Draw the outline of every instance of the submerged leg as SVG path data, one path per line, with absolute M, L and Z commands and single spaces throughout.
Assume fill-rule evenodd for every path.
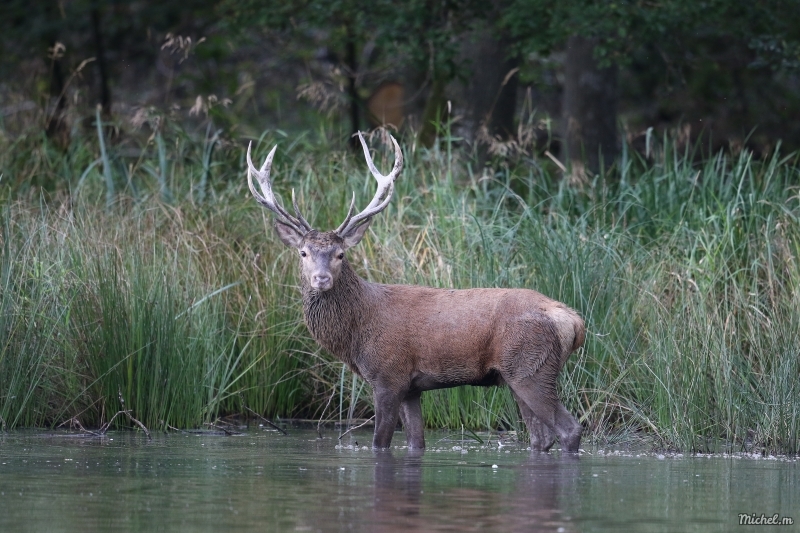
M 425 447 L 424 434 L 424 428 L 421 410 L 420 398 L 421 392 L 414 392 L 406 395 L 400 406 L 400 416 L 406 436 L 408 447 L 414 449 L 422 449 Z
M 389 448 L 398 421 L 401 395 L 388 390 L 375 389 L 374 396 L 375 418 L 375 428 L 373 440 L 373 448 Z
M 583 429 L 578 421 L 565 407 L 561 402 L 557 402 L 556 409 L 556 426 L 559 433 L 562 450 L 569 452 L 578 452 Z
M 533 416 L 551 432 L 556 434 L 560 441 L 562 450 L 568 452 L 578 452 L 582 430 L 582 428 L 578 422 L 559 401 L 556 394 L 554 380 L 543 379 L 540 373 L 514 383 L 509 383 L 519 404 L 520 399 L 526 404 L 533 414 Z M 542 434 L 536 437 L 541 438 Z
M 541 451 L 548 452 L 555 442 L 556 438 L 555 434 L 549 430 L 547 426 L 539 420 L 525 402 L 511 389 L 512 394 L 518 405 L 524 421 L 529 431 L 530 439 L 531 449 L 535 451 Z

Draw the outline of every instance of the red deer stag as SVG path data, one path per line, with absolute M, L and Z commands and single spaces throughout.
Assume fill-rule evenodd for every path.
M 361 241 L 373 217 L 386 208 L 393 194 L 394 182 L 403 168 L 403 154 L 394 137 L 395 163 L 390 175 L 384 176 L 375 167 L 363 137 L 359 134 L 368 167 L 378 183 L 377 193 L 365 209 L 354 215 L 354 196 L 344 222 L 334 231 L 321 232 L 312 228 L 302 215 L 293 196 L 294 217 L 275 198 L 269 173 L 277 146 L 272 149 L 260 170 L 253 165 L 248 147 L 247 157 L 249 189 L 257 201 L 276 215 L 274 229 L 283 243 L 298 250 L 301 270 L 301 285 L 305 323 L 316 341 L 371 385 L 374 395 L 375 421 L 373 448 L 388 448 L 400 416 L 410 448 L 425 448 L 420 396 L 423 391 L 465 385 L 509 385 L 530 433 L 532 450 L 548 451 L 558 436 L 563 451 L 578 452 L 582 427 L 557 398 L 556 380 L 568 356 L 584 343 L 584 322 L 574 310 L 533 290 L 490 288 L 451 290 L 417 286 L 370 283 L 359 277 L 345 258 L 345 251 Z M 261 194 L 253 187 L 253 174 L 261 187 Z

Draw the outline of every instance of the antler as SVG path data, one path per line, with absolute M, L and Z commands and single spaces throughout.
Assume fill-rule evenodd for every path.
M 370 155 L 369 149 L 360 131 L 357 135 L 362 145 L 368 167 L 378 183 L 378 189 L 373 199 L 364 210 L 353 216 L 355 194 L 353 196 L 347 216 L 342 224 L 337 228 L 336 233 L 341 236 L 366 223 L 374 216 L 385 209 L 392 197 L 395 181 L 403 167 L 403 155 L 400 147 L 394 137 L 389 135 L 395 150 L 395 161 L 394 166 L 390 174 L 385 176 L 380 173 L 375 166 Z
M 250 191 L 260 204 L 273 212 L 280 218 L 282 222 L 292 227 L 300 233 L 303 234 L 312 229 L 310 225 L 301 214 L 295 199 L 294 189 L 292 191 L 292 201 L 296 217 L 289 214 L 276 200 L 272 190 L 272 183 L 270 177 L 270 173 L 272 161 L 277 148 L 277 144 L 270 152 L 260 170 L 256 169 L 251 160 L 251 142 L 248 146 L 247 154 L 248 172 L 248 183 Z M 254 187 L 252 179 L 254 173 L 264 194 L 259 194 Z

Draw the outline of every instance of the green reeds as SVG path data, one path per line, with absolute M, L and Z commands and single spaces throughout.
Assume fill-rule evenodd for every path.
M 74 389 L 73 380 L 74 362 L 72 349 L 59 334 L 69 317 L 70 307 L 70 295 L 61 290 L 67 274 L 60 268 L 42 261 L 35 256 L 35 249 L 52 243 L 43 226 L 33 228 L 31 233 L 20 235 L 13 226 L 8 211 L 3 209 L 2 254 L 0 258 L 0 424 L 4 427 L 33 426 L 47 424 L 48 403 L 57 401 Z M 61 368 L 70 369 L 62 374 Z
M 608 174 L 584 185 L 570 186 L 536 160 L 474 172 L 469 155 L 449 145 L 443 150 L 406 147 L 406 167 L 389 208 L 376 219 L 363 243 L 348 253 L 361 276 L 374 281 L 452 287 L 529 287 L 580 310 L 589 330 L 585 345 L 569 359 L 560 383 L 561 398 L 587 429 L 587 439 L 605 441 L 642 433 L 656 438 L 658 446 L 690 451 L 737 449 L 797 452 L 800 432 L 800 353 L 800 205 L 797 192 L 800 175 L 795 159 L 777 155 L 757 162 L 748 154 L 717 155 L 699 163 L 670 144 L 650 142 L 649 160 L 627 152 L 623 175 Z M 96 204 L 107 192 L 97 170 L 106 168 L 97 138 L 71 148 L 71 159 L 59 159 L 40 137 L 14 141 L 53 180 L 60 177 L 74 196 L 43 202 L 29 194 L 27 162 L 5 152 L 0 158 L 3 214 L 0 339 L 0 414 L 7 427 L 57 424 L 76 415 L 86 425 L 99 425 L 120 408 L 120 395 L 138 419 L 153 427 L 196 427 L 225 414 L 242 413 L 241 402 L 268 417 L 317 417 L 330 402 L 325 418 L 369 416 L 371 397 L 361 380 L 354 380 L 310 339 L 303 323 L 295 258 L 272 236 L 270 216 L 247 196 L 242 146 L 216 143 L 213 177 L 209 172 L 213 139 L 161 139 L 155 154 L 145 150 L 125 166 L 129 181 L 144 193 L 133 199 L 116 195 L 113 211 Z M 266 132 L 254 147 L 254 158 L 263 157 L 277 138 L 281 144 L 273 168 L 275 190 L 286 198 L 293 187 L 311 223 L 324 230 L 339 225 L 354 190 L 360 206 L 372 195 L 373 183 L 360 158 L 332 150 L 323 131 L 285 142 L 283 132 Z M 524 430 L 513 400 L 506 389 L 465 387 L 425 393 L 421 405 L 430 426 L 480 430 L 501 428 Z M 375 162 L 384 169 L 391 165 L 390 151 L 380 148 Z M 194 203 L 191 177 L 201 176 Z M 165 189 L 168 168 L 173 189 Z

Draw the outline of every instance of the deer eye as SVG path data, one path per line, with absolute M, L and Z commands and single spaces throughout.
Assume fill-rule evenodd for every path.
M 306 257 L 307 255 L 305 251 L 301 250 L 300 253 L 301 257 Z
M 337 257 L 338 257 L 338 259 L 342 260 L 344 257 L 344 253 L 342 252 L 340 252 Z

